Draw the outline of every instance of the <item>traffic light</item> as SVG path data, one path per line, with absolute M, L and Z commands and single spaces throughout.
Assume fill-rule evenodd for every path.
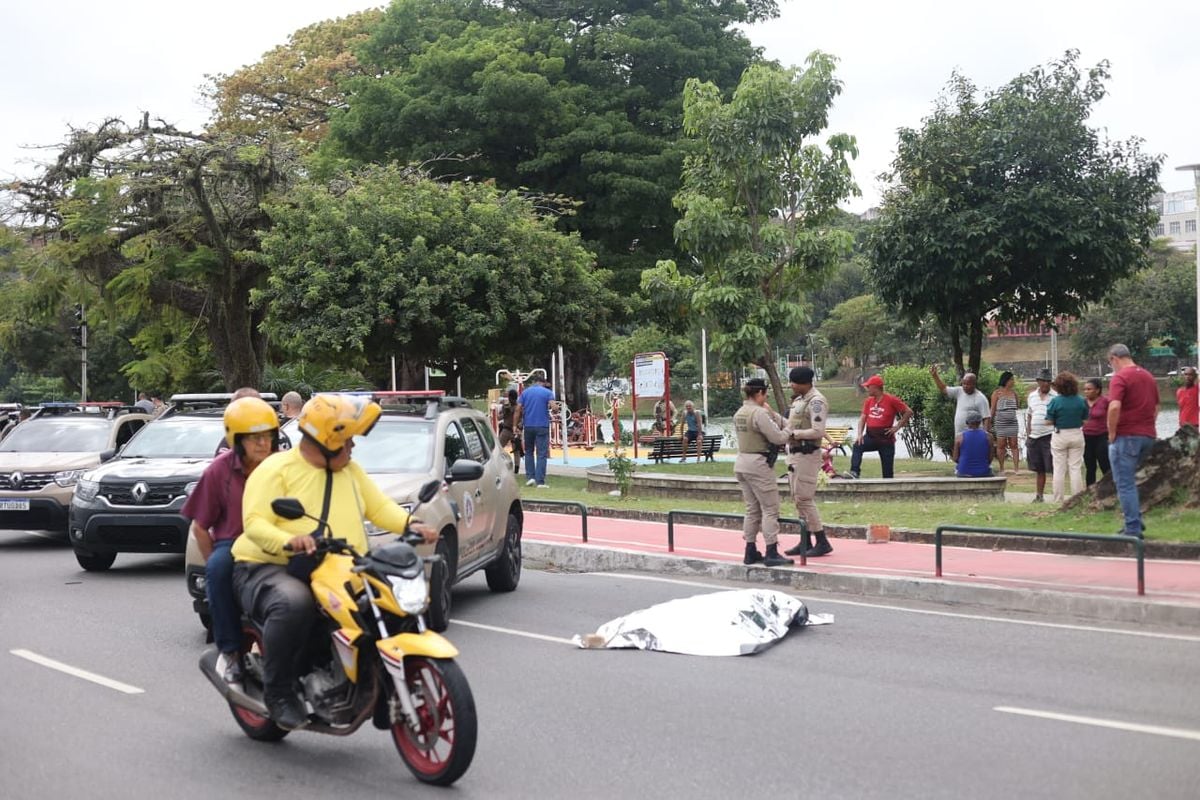
M 75 320 L 80 324 L 84 324 L 85 319 L 84 314 L 84 305 L 76 303 L 73 310 Z
M 72 326 L 71 330 L 73 339 L 75 346 L 82 348 L 84 345 L 84 332 L 87 325 L 81 325 L 79 326 Z

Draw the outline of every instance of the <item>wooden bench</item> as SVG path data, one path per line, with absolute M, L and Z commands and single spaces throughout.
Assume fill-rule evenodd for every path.
M 653 441 L 651 450 L 647 457 L 656 463 L 684 457 L 684 446 L 687 441 L 677 437 L 657 437 Z M 703 436 L 703 440 L 700 451 L 705 461 L 713 461 L 715 452 L 720 449 L 723 437 L 717 434 Z M 687 457 L 692 457 L 696 453 L 696 449 L 693 445 L 688 448 Z

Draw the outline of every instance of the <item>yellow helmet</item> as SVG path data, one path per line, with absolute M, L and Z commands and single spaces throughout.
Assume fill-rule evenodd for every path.
M 276 430 L 279 426 L 278 416 L 273 408 L 265 401 L 257 397 L 242 397 L 231 402 L 224 411 L 225 438 L 227 443 L 232 449 L 237 435 Z
M 368 397 L 336 394 L 319 394 L 313 396 L 303 407 L 297 419 L 297 425 L 301 432 L 314 440 L 329 453 L 337 452 L 354 436 L 368 434 L 381 414 L 381 408 Z

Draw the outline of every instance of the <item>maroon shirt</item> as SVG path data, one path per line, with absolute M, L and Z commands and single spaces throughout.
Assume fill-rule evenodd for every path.
M 244 465 L 235 450 L 229 449 L 218 455 L 205 471 L 181 510 L 181 515 L 194 521 L 204 529 L 210 530 L 214 541 L 234 540 L 243 532 L 242 502 L 246 479 Z
M 1090 407 L 1089 414 L 1082 427 L 1082 431 L 1085 436 L 1107 435 L 1107 411 L 1109 403 L 1109 398 L 1101 394 Z
M 1109 394 L 1110 401 L 1122 403 L 1115 436 L 1148 436 L 1156 439 L 1157 433 L 1155 423 L 1159 398 L 1157 384 L 1151 374 L 1143 368 L 1135 364 L 1119 369 L 1112 379 Z

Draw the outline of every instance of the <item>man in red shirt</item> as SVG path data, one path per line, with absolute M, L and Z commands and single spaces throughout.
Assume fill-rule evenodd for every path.
M 853 447 L 850 472 L 855 478 L 859 477 L 864 452 L 879 451 L 883 478 L 893 479 L 893 472 L 896 432 L 907 425 L 913 415 L 912 411 L 899 397 L 883 392 L 884 382 L 880 376 L 874 375 L 863 384 L 868 394 L 858 422 L 856 439 Z
M 1179 410 L 1179 422 L 1180 426 L 1190 425 L 1196 427 L 1200 426 L 1200 387 L 1197 383 L 1197 369 L 1192 367 L 1188 367 L 1183 370 L 1185 385 L 1176 390 L 1176 397 Z
M 1154 444 L 1156 437 L 1156 421 L 1159 399 L 1157 384 L 1152 375 L 1133 361 L 1128 346 L 1116 344 L 1109 349 L 1109 362 L 1114 372 L 1110 387 L 1107 417 L 1109 456 L 1113 477 L 1124 518 L 1122 534 L 1142 538 L 1144 528 L 1141 517 L 1140 502 L 1136 480 L 1136 471 Z

